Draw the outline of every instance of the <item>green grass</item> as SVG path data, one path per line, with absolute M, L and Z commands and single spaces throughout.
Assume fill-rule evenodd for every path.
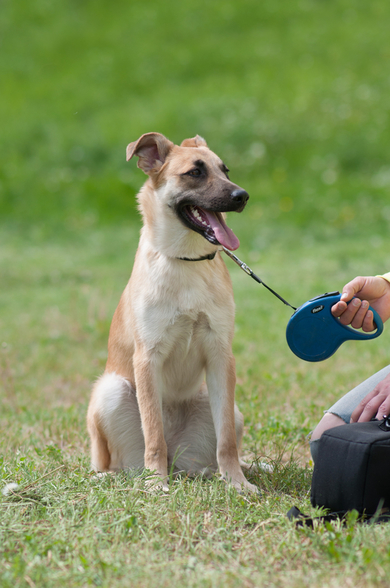
M 310 365 L 291 355 L 284 338 L 290 311 L 227 259 L 237 304 L 234 350 L 237 362 L 237 400 L 245 418 L 244 453 L 249 459 L 270 461 L 274 474 L 251 474 L 251 480 L 261 488 L 263 497 L 239 496 L 219 480 L 172 479 L 169 494 L 150 491 L 144 475 L 97 478 L 90 473 L 85 416 L 92 382 L 104 371 L 109 323 L 131 270 L 140 227 L 134 196 L 144 180 L 142 172 L 124 161 L 126 144 L 148 131 L 160 131 L 176 142 L 199 132 L 231 168 L 231 178 L 249 191 L 251 198 L 244 213 L 228 217 L 242 244 L 238 253 L 266 282 L 296 306 L 319 293 L 339 288 L 357 274 L 376 274 L 389 270 L 390 174 L 388 43 L 389 6 L 381 1 L 330 0 L 196 2 L 86 1 L 4 0 L 0 8 L 0 119 L 2 139 L 0 149 L 0 489 L 10 482 L 19 484 L 14 494 L 0 495 L 0 587 L 107 586 L 237 586 L 383 586 L 390 571 L 389 526 L 362 526 L 351 520 L 347 529 L 335 525 L 297 531 L 284 515 L 293 504 L 313 514 L 309 501 L 311 464 L 306 437 L 327 407 L 352 386 L 388 363 L 388 333 L 370 343 L 348 342 L 328 361 Z
M 75 236 L 73 242 L 61 239 L 39 242 L 6 230 L 7 240 L 1 251 L 2 274 L 0 375 L 3 393 L 0 414 L 1 440 L 0 486 L 13 482 L 20 485 L 15 495 L 0 496 L 1 586 L 121 586 L 130 579 L 132 585 L 153 586 L 157 576 L 162 587 L 175 581 L 187 586 L 258 586 L 306 586 L 341 585 L 346 575 L 358 586 L 380 585 L 389 566 L 388 527 L 319 528 L 314 531 L 296 531 L 284 515 L 294 503 L 307 512 L 312 512 L 309 502 L 311 465 L 305 436 L 319 419 L 324 408 L 351 386 L 386 363 L 386 338 L 366 344 L 354 341 L 344 345 L 334 357 L 318 365 L 301 362 L 288 351 L 283 332 L 291 312 L 229 261 L 237 303 L 236 335 L 234 345 L 238 374 L 237 399 L 245 418 L 244 454 L 250 459 L 263 459 L 275 465 L 274 474 L 252 474 L 250 479 L 262 489 L 263 497 L 239 496 L 217 478 L 210 481 L 180 479 L 172 482 L 169 495 L 151 492 L 143 477 L 114 476 L 97 480 L 90 472 L 85 418 L 90 386 L 104 368 L 109 322 L 130 271 L 139 226 L 130 224 L 127 229 L 104 228 Z M 294 303 L 340 284 L 363 263 L 364 243 L 351 239 L 325 243 L 314 241 L 309 251 L 289 235 L 282 234 L 262 260 L 252 262 L 253 268 Z M 376 249 L 375 268 L 386 267 L 387 251 L 385 245 Z M 252 250 L 242 247 L 242 256 L 249 261 Z M 323 263 L 318 267 L 317 256 L 323 256 Z M 349 261 L 344 269 L 344 255 Z

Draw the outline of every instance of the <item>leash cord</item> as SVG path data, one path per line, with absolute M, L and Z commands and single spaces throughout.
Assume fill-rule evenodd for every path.
M 248 265 L 243 262 L 229 250 L 223 246 L 222 247 L 224 252 L 242 269 L 245 273 L 251 277 L 257 282 L 262 285 L 267 289 L 275 296 L 286 305 L 293 309 L 296 312 L 297 308 L 293 306 L 288 302 L 281 296 L 261 280 L 251 269 Z

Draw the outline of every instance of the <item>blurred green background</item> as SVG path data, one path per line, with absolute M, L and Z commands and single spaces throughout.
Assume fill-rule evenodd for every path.
M 162 2 L 81 0 L 3 0 L 0 7 L 1 79 L 0 106 L 1 149 L 0 220 L 38 235 L 55 236 L 62 230 L 76 232 L 107 223 L 126 222 L 135 215 L 134 196 L 144 178 L 134 165 L 125 163 L 125 146 L 146 131 L 160 131 L 176 143 L 199 132 L 228 164 L 233 179 L 247 188 L 252 198 L 246 213 L 248 236 L 255 240 L 260 226 L 295 227 L 318 235 L 333 236 L 341 231 L 351 234 L 372 233 L 386 235 L 390 225 L 390 208 L 387 196 L 390 184 L 389 137 L 390 45 L 388 41 L 389 5 L 381 0 L 286 0 L 182 1 Z

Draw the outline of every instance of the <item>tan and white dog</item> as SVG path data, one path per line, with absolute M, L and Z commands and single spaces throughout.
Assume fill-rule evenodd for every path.
M 179 147 L 159 133 L 147 133 L 127 146 L 127 161 L 135 155 L 139 158 L 138 165 L 149 177 L 137 196 L 144 223 L 131 277 L 115 312 L 110 330 L 106 370 L 93 389 L 88 411 L 88 429 L 91 439 L 92 467 L 98 471 L 146 468 L 154 472 L 166 490 L 169 470 L 208 474 L 218 470 L 225 480 L 239 490 L 258 491 L 245 478 L 239 453 L 243 430 L 243 418 L 235 403 L 235 362 L 232 352 L 234 321 L 234 303 L 230 276 L 219 252 L 222 245 L 233 251 L 240 245 L 238 239 L 225 223 L 224 212 L 242 211 L 249 197 L 247 192 L 229 180 L 227 168 L 201 137 L 186 139 Z

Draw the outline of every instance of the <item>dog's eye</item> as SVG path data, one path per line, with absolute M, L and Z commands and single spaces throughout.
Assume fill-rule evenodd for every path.
M 189 175 L 193 177 L 199 177 L 202 173 L 200 169 L 198 168 L 194 168 L 188 172 L 188 176 Z

